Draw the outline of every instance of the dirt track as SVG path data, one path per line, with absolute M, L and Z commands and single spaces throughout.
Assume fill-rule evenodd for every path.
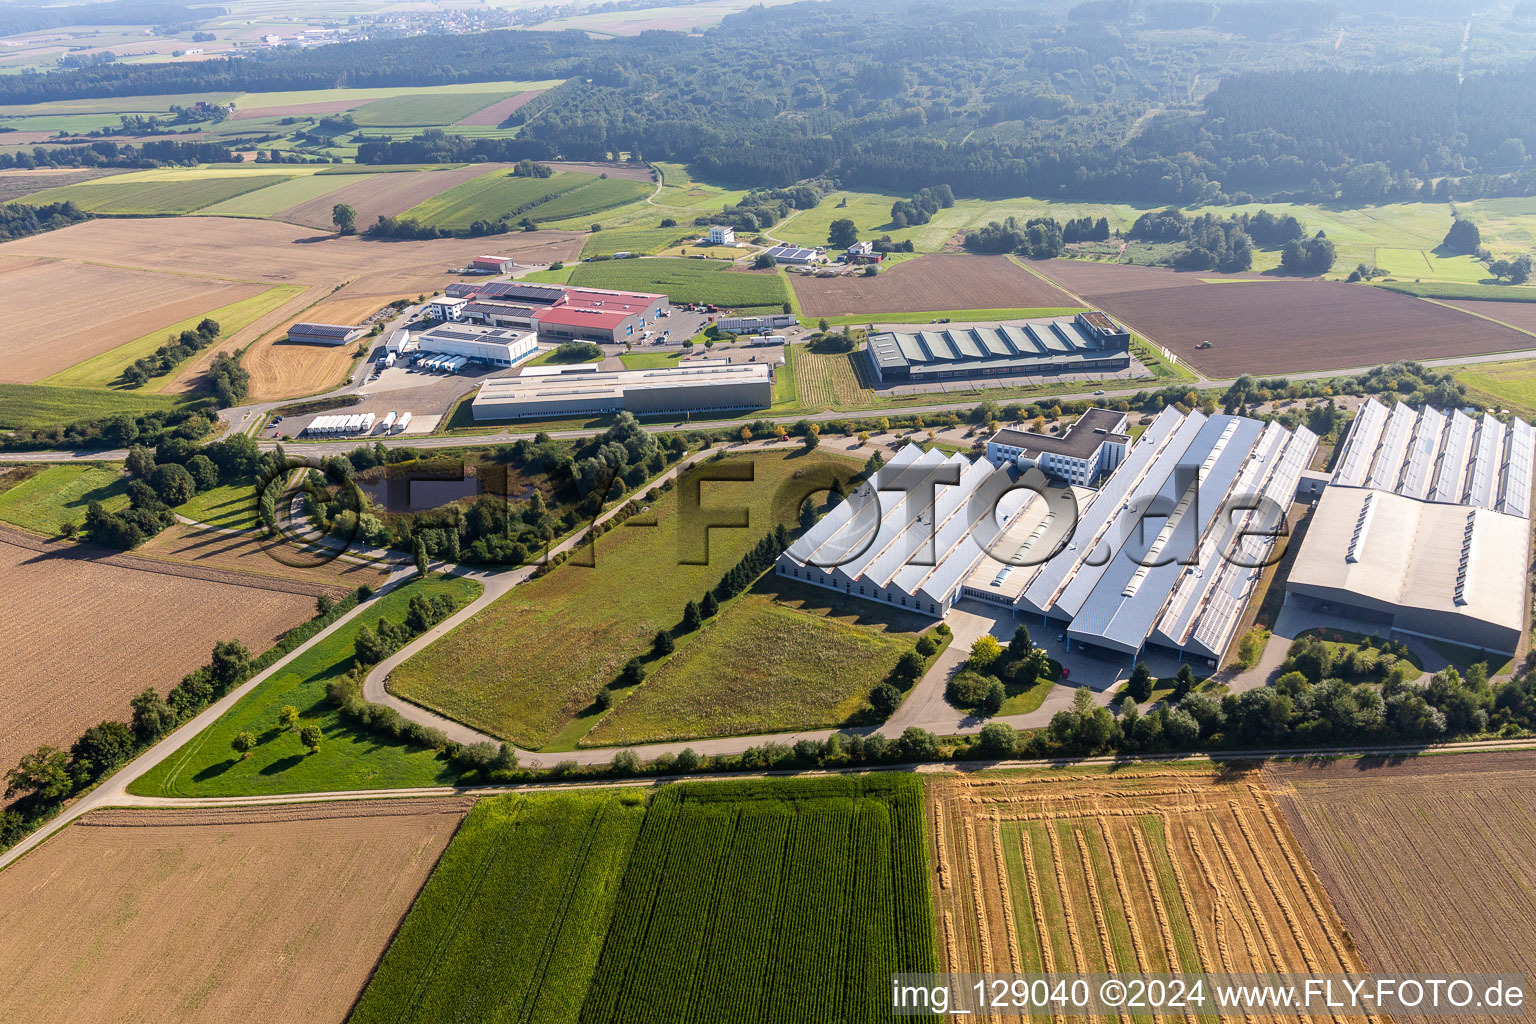
M 1066 293 L 1002 256 L 935 254 L 898 264 L 872 278 L 857 275 L 822 278 L 794 275 L 790 278 L 805 313 L 812 316 L 871 314 L 877 319 L 880 312 L 918 312 L 975 309 L 1063 307 L 1076 305 Z
M 0 874 L 0 961 L 9 966 L 0 982 L 0 1021 L 32 1024 L 140 1021 L 180 1022 L 341 1021 L 469 806 L 465 798 L 302 805 L 225 811 L 115 811 L 92 814 Z

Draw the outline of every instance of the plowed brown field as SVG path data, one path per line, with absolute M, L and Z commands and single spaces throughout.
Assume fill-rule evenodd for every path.
M 1090 305 L 1107 311 L 1141 335 L 1173 351 L 1186 362 L 1214 378 L 1349 368 L 1406 359 L 1442 358 L 1531 348 L 1529 336 L 1450 307 L 1378 288 L 1334 282 L 1281 279 L 1204 283 L 1200 276 L 1163 269 L 1055 260 L 1043 263 L 1040 269 Z M 1196 346 L 1210 340 L 1212 348 L 1200 351 Z
M 1536 888 L 1536 751 L 1426 757 L 1393 764 L 1370 759 L 1337 761 L 1320 766 L 1284 765 L 1265 770 L 1289 823 L 1358 946 L 1367 970 L 1378 972 L 1479 972 L 1536 974 L 1536 920 L 1531 897 Z
M 791 275 L 792 284 L 805 313 L 812 316 L 869 314 L 877 319 L 880 312 L 914 312 L 980 309 L 1068 307 L 1077 304 L 1062 290 L 1002 256 L 935 254 L 899 264 L 873 278 L 856 274 L 826 278 Z
M 343 1021 L 401 920 L 469 807 L 467 798 L 447 798 L 181 811 L 107 811 L 90 814 L 0 874 L 0 962 L 8 966 L 0 980 L 0 1021 L 33 1024 L 104 1024 L 127 1021 L 188 1022 Z
M 30 384 L 82 361 L 177 322 L 260 293 L 262 286 L 180 275 L 25 257 L 0 259 L 0 293 L 12 299 L 0 324 L 0 380 Z M 61 307 L 68 307 L 68 315 L 61 315 Z
M 347 185 L 334 192 L 296 205 L 277 214 L 279 220 L 329 230 L 333 229 L 332 208 L 339 203 L 347 203 L 355 208 L 357 225 L 362 229 L 374 224 L 379 216 L 394 216 L 463 182 L 498 168 L 508 168 L 508 164 L 474 164 L 461 168 L 436 171 L 385 173 Z
M 1480 317 L 1487 317 L 1522 331 L 1536 333 L 1536 302 L 1482 301 L 1459 301 L 1446 303 Z
M 1107 773 L 1077 770 L 1025 775 L 978 773 L 931 785 L 928 802 L 937 864 L 934 889 L 940 920 L 948 922 L 945 971 L 1017 973 L 1070 972 L 1181 973 L 1359 972 L 1360 966 L 1334 913 L 1258 776 L 1144 764 Z
M 7 529 L 0 532 L 0 606 L 9 609 L 0 642 L 0 775 L 41 743 L 68 747 L 86 728 L 107 718 L 128 719 L 130 697 L 149 686 L 166 693 L 183 675 L 207 661 L 215 642 L 238 638 L 257 653 L 270 646 L 281 633 L 314 615 L 315 595 L 326 588 L 226 573 L 222 579 L 250 580 L 251 587 L 180 574 L 181 568 L 127 556 L 81 557 L 88 552 L 68 545 L 51 545 Z M 188 567 L 185 572 L 220 577 L 220 571 Z
M 177 523 L 136 550 L 139 555 L 180 563 L 224 569 L 266 577 L 304 581 L 334 587 L 338 596 L 364 583 L 379 588 L 388 577 L 388 570 L 374 565 L 338 559 L 314 566 L 291 566 L 270 554 L 271 543 L 240 535 L 235 535 Z M 297 561 L 305 556 L 294 551 L 286 560 Z
M 503 99 L 461 119 L 456 124 L 466 126 L 495 126 L 499 125 L 526 103 L 536 96 L 540 95 L 543 90 L 533 90 L 520 93 Z

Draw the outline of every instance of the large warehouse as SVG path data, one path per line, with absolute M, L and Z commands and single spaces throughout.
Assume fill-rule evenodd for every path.
M 779 559 L 778 574 L 942 618 L 960 597 L 992 602 L 1060 626 L 1069 642 L 1117 656 L 1135 657 L 1150 644 L 1217 662 L 1233 640 L 1245 606 L 1294 498 L 1298 480 L 1317 448 L 1314 434 L 1240 417 L 1164 410 L 1099 488 L 1006 489 L 1021 480 L 1020 468 L 905 448 L 847 501 L 837 506 Z M 1006 492 L 1017 505 L 983 499 Z
M 769 407 L 773 399 L 773 377 L 768 365 L 761 363 L 710 365 L 646 370 L 596 371 L 589 367 L 560 368 L 560 372 L 487 379 L 471 404 L 475 420 L 544 419 L 609 414 L 626 410 L 638 415 L 744 410 Z
M 428 304 L 429 308 L 451 309 L 451 316 L 438 316 L 442 319 L 462 319 L 488 326 L 536 329 L 542 341 L 557 343 L 576 340 L 600 343 L 622 343 L 638 339 L 648 325 L 652 324 L 669 305 L 666 295 L 555 285 L 532 284 L 516 281 L 495 281 L 486 283 L 456 282 L 446 288 L 446 297 Z
M 306 322 L 291 325 L 287 331 L 287 341 L 295 343 L 339 346 L 356 341 L 367 333 L 367 327 Z
M 439 355 L 458 356 L 497 367 L 509 367 L 533 355 L 537 350 L 536 336 L 530 332 L 457 323 L 446 323 L 414 335 L 414 341 L 424 355 Z
M 960 327 L 911 333 L 887 331 L 870 335 L 865 351 L 870 366 L 877 378 L 885 382 L 923 381 L 998 375 L 1120 371 L 1130 367 L 1129 333 L 1101 312 L 1088 311 L 1069 318 L 1034 320 L 992 327 Z
M 1404 632 L 1504 653 L 1515 651 L 1525 626 L 1526 568 L 1530 555 L 1530 504 L 1536 430 L 1518 418 L 1507 425 L 1487 414 L 1476 420 L 1457 410 L 1448 415 L 1427 406 L 1420 411 L 1400 403 L 1391 411 L 1369 399 L 1357 414 L 1331 480 L 1319 501 L 1287 583 L 1287 595 L 1317 610 L 1335 611 Z

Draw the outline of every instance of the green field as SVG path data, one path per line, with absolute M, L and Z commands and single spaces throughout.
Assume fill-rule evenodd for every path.
M 688 227 L 680 222 L 679 226 L 668 228 L 630 228 L 615 230 L 605 230 L 588 236 L 581 251 L 582 257 L 606 255 L 625 251 L 645 255 L 650 255 L 670 246 L 679 240 L 698 237 L 701 229 Z
M 748 462 L 754 469 L 755 481 L 705 483 L 701 500 L 706 508 L 746 507 L 750 528 L 708 530 L 708 564 L 680 564 L 702 558 L 702 528 L 692 516 L 679 515 L 678 489 L 665 493 L 653 507 L 658 527 L 624 525 L 603 535 L 596 546 L 596 568 L 574 563 L 588 561 L 592 551 L 585 550 L 544 577 L 518 587 L 396 669 L 389 683 L 392 693 L 531 750 L 546 746 L 612 681 L 628 658 L 646 654 L 657 631 L 675 627 L 688 600 L 701 598 L 776 521 L 791 521 L 800 504 L 778 495 L 796 490 L 795 473 L 817 467 L 850 471 L 854 464 L 834 454 L 765 455 L 706 464 L 692 473 Z
M 185 395 L 165 396 L 141 392 L 125 392 L 0 382 L 0 429 L 38 429 L 119 415 L 140 415 L 148 412 L 175 409 L 189 404 Z
M 1388 282 L 1377 286 L 1419 297 L 1455 301 L 1467 300 L 1478 301 L 1536 302 L 1536 287 L 1504 285 L 1476 284 Z
M 529 212 L 528 216 L 541 225 L 556 226 L 556 222 L 586 217 L 641 200 L 652 193 L 654 187 L 651 183 L 624 178 L 595 178 L 547 203 Z M 563 227 L 586 228 L 588 224 L 559 224 Z
M 867 705 L 870 691 L 884 679 L 904 652 L 911 650 L 924 619 L 888 613 L 866 602 L 841 599 L 830 591 L 790 584 L 769 574 L 752 591 L 729 604 L 646 678 L 645 682 L 603 717 L 587 736 L 583 745 L 620 745 L 724 735 L 783 732 L 842 725 Z
M 197 210 L 198 215 L 264 218 L 269 218 L 290 207 L 331 193 L 352 184 L 372 179 L 373 174 L 354 174 L 345 176 L 324 174 L 311 174 L 276 183 Z
M 615 791 L 498 797 L 480 801 L 468 816 L 410 911 L 350 1018 L 350 1024 L 436 1024 L 455 1021 L 614 1022 L 866 1021 L 888 1019 L 891 973 L 933 971 L 935 958 L 921 782 L 914 776 L 877 776 L 677 784 L 649 797 Z
M 675 303 L 710 303 L 732 308 L 774 307 L 777 311 L 787 299 L 785 281 L 776 274 L 728 270 L 724 262 L 675 258 L 655 258 L 579 264 L 573 269 L 569 280 L 572 285 L 634 291 L 665 293 Z
M 164 796 L 224 796 L 441 785 L 455 781 L 456 771 L 432 751 L 362 732 L 343 721 L 325 697 L 327 683 L 343 678 L 353 664 L 353 641 L 362 626 L 384 618 L 392 622 L 403 622 L 411 596 L 450 594 L 460 605 L 473 599 L 482 589 L 479 583 L 459 577 L 433 577 L 423 581 L 413 581 L 376 600 L 374 604 L 268 678 L 209 727 L 129 786 L 133 793 Z M 299 709 L 302 722 L 319 724 L 325 734 L 320 752 L 307 755 L 296 734 L 278 728 L 278 709 L 291 704 Z M 259 743 L 244 761 L 229 747 L 234 735 L 247 730 L 255 735 Z
M 386 952 L 350 1020 L 351 1024 L 507 1020 L 576 1021 L 603 944 L 620 884 L 647 811 L 641 793 L 607 791 L 481 799 L 462 824 Z
M 215 319 L 222 328 L 220 338 L 227 339 L 261 317 L 274 311 L 304 291 L 304 285 L 279 285 L 257 295 L 162 328 L 70 367 L 45 379 L 40 383 L 63 387 L 106 388 L 119 383 L 123 371 L 139 358 L 150 356 L 171 336 L 178 336 L 182 331 L 192 329 L 205 317 Z M 168 374 L 147 383 L 142 390 L 156 392 L 175 375 Z
M 99 500 L 108 510 L 115 511 L 128 507 L 127 481 L 118 465 L 94 463 L 71 463 L 45 466 L 16 486 L 0 492 L 0 520 L 49 537 L 58 536 L 65 523 L 82 524 L 89 504 Z
M 240 480 L 220 483 L 217 487 L 199 493 L 175 510 L 181 516 L 216 527 L 234 530 L 255 530 L 259 520 L 255 482 L 252 477 Z
M 354 120 L 361 126 L 406 126 L 419 127 L 449 125 L 505 98 L 509 94 L 501 92 L 475 92 L 471 93 L 414 93 L 374 100 L 354 111 Z
M 935 955 L 921 781 L 913 775 L 797 779 L 669 786 L 655 797 L 631 856 L 596 972 L 582 1008 L 582 1022 L 679 1021 L 699 1022 L 888 1020 L 892 973 L 934 971 Z
M 455 186 L 405 211 L 401 217 L 444 228 L 467 229 L 476 220 L 498 220 L 519 207 L 555 196 L 597 179 L 593 176 L 571 172 L 557 172 L 549 178 L 518 177 L 505 170 L 495 170 Z
M 290 175 L 258 175 L 205 176 L 180 180 L 124 180 L 116 177 L 51 189 L 25 197 L 24 201 L 31 206 L 73 200 L 82 210 L 97 214 L 124 215 L 160 215 L 189 214 L 207 207 L 287 180 Z
M 1487 396 L 1492 404 L 1499 405 L 1526 416 L 1536 415 L 1536 360 L 1520 360 L 1508 362 L 1473 364 L 1455 372 L 1456 378 L 1470 388 Z

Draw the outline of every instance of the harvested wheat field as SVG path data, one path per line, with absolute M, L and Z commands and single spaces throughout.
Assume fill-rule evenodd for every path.
M 262 402 L 304 396 L 329 389 L 341 383 L 356 360 L 358 347 L 374 345 L 374 339 L 364 338 L 355 343 L 337 346 L 288 343 L 285 333 L 294 322 L 307 322 L 358 325 L 398 296 L 365 295 L 348 297 L 343 292 L 304 311 L 280 327 L 269 332 L 244 352 L 242 364 L 250 373 L 250 402 Z
M 529 264 L 576 257 L 585 234 L 542 230 L 526 238 L 519 235 L 502 238 L 374 241 L 355 236 L 342 238 L 316 234 L 313 229 L 270 220 L 210 217 L 176 217 L 172 218 L 99 218 L 69 227 L 8 242 L 0 247 L 0 255 L 58 258 L 199 276 L 212 274 L 237 280 L 336 285 L 365 277 L 382 283 L 368 289 L 371 294 L 396 289 L 412 295 L 437 290 L 456 277 L 446 272 L 491 248 Z
M 1365 285 L 1295 279 L 1237 280 L 1202 281 L 1199 276 L 1163 269 L 1053 260 L 1042 265 L 1042 271 L 1082 297 L 1085 303 L 1104 310 L 1141 335 L 1167 348 L 1212 378 L 1350 368 L 1407 359 L 1443 358 L 1526 349 L 1532 345 L 1529 336 L 1445 305 Z M 1207 340 L 1213 344 L 1209 350 L 1196 347 Z
M 1061 972 L 1185 973 L 1358 972 L 1361 968 L 1342 927 L 1257 773 L 1221 772 L 1209 767 L 1148 764 L 1107 771 L 1059 770 L 1024 773 L 979 773 L 935 783 L 928 790 L 928 812 L 937 870 L 934 883 L 945 971 L 1022 973 Z
M 0 982 L 0 1021 L 30 1024 L 146 1021 L 215 1024 L 255 1020 L 337 1022 L 345 1018 L 392 936 L 472 802 L 465 798 L 366 801 L 227 809 L 101 811 L 91 813 L 0 874 L 0 961 L 9 966 Z
M 1290 825 L 1357 945 L 1366 969 L 1377 972 L 1536 973 L 1536 918 L 1531 897 L 1536 885 L 1536 751 L 1432 756 L 1387 763 L 1378 759 L 1339 760 L 1318 765 L 1273 765 L 1264 772 Z
M 137 553 L 145 557 L 283 579 L 300 580 L 335 588 L 336 597 L 364 583 L 377 588 L 388 579 L 389 570 L 375 564 L 335 559 L 316 565 L 303 564 L 312 559 L 307 551 L 295 550 L 282 541 L 265 541 L 246 535 L 239 535 L 178 523 L 137 549 Z
M 345 203 L 354 207 L 358 229 L 366 228 L 382 216 L 395 216 L 463 182 L 498 168 L 510 168 L 508 164 L 474 164 L 461 168 L 380 174 L 349 184 L 324 196 L 305 201 L 278 213 L 275 219 L 333 231 L 332 209 L 336 204 Z
M 792 274 L 791 281 L 806 315 L 814 316 L 869 314 L 878 318 L 878 313 L 1075 307 L 1077 303 L 1063 291 L 1003 256 L 935 254 L 895 265 L 877 276 L 848 275 L 823 278 Z
M 260 285 L 28 257 L 0 259 L 0 293 L 11 297 L 86 296 L 89 301 L 72 304 L 70 317 L 60 317 L 56 301 L 16 301 L 8 304 L 7 315 L 0 323 L 0 381 L 31 383 L 172 324 L 261 293 Z
M 332 592 L 330 586 L 267 579 L 223 570 L 174 565 L 72 545 L 55 545 L 8 528 L 0 528 L 0 605 L 13 610 L 0 634 L 0 722 L 0 775 L 41 743 L 67 747 L 87 728 L 107 718 L 128 719 L 130 697 L 149 686 L 166 693 L 184 674 L 207 662 L 215 642 L 239 638 L 255 653 L 268 648 L 284 631 L 312 617 L 317 593 Z

